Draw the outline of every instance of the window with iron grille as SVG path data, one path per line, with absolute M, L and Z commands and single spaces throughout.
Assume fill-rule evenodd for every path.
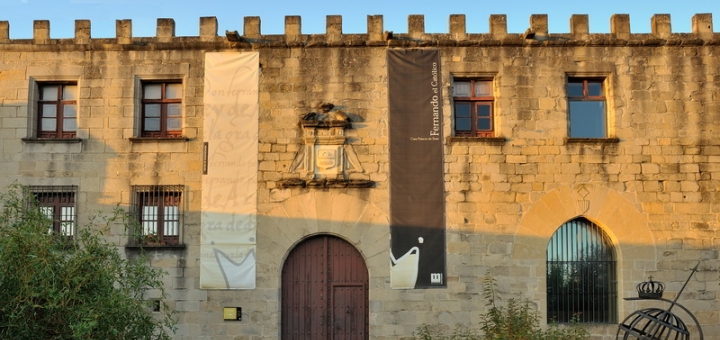
M 141 137 L 181 137 L 182 131 L 182 98 L 183 88 L 181 82 L 144 82 L 142 85 L 142 98 Z
M 597 225 L 584 218 L 577 218 L 562 225 L 551 238 L 547 250 L 547 312 L 548 322 L 570 322 L 574 317 L 578 322 L 593 323 L 613 323 L 617 321 L 616 306 L 617 293 L 616 286 L 616 265 L 614 248 L 608 235 Z
M 135 215 L 139 224 L 139 240 L 133 240 L 142 244 L 167 245 L 176 245 L 180 244 L 180 233 L 182 218 L 181 202 L 183 187 L 178 185 L 171 185 L 169 186 L 137 186 L 133 187 L 132 204 Z
M 30 186 L 28 189 L 33 195 L 41 211 L 52 221 L 52 225 L 48 228 L 50 232 L 71 238 L 75 235 L 76 230 L 76 199 L 75 201 L 77 186 Z
M 603 79 L 594 79 L 568 78 L 567 91 L 569 106 L 568 124 L 569 126 L 569 137 L 574 138 L 607 138 L 606 98 L 604 94 Z
M 456 79 L 453 84 L 454 124 L 455 136 L 488 137 L 494 137 L 494 128 L 493 105 L 494 102 L 492 80 L 464 79 Z
M 37 138 L 75 138 L 77 127 L 77 109 L 78 87 L 76 83 L 38 83 L 37 120 Z

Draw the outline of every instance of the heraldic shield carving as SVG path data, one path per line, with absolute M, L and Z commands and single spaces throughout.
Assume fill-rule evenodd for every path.
M 303 145 L 298 151 L 289 170 L 299 175 L 299 178 L 288 178 L 279 182 L 280 187 L 353 187 L 360 188 L 373 186 L 374 182 L 363 179 L 350 179 L 350 173 L 363 173 L 363 169 L 354 150 L 352 145 L 347 143 L 346 130 L 352 128 L 352 120 L 343 111 L 335 109 L 334 104 L 327 103 L 320 105 L 320 112 L 311 112 L 303 116 L 300 121 L 303 135 Z

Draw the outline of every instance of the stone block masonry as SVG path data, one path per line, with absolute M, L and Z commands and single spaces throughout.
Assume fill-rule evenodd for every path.
M 549 32 L 547 15 L 531 15 L 526 32 L 508 32 L 506 15 L 489 15 L 487 33 L 466 32 L 465 15 L 450 15 L 448 33 L 426 32 L 423 15 L 409 16 L 407 33 L 385 32 L 382 15 L 368 16 L 366 33 L 344 34 L 341 16 L 328 16 L 325 34 L 303 34 L 301 17 L 286 16 L 284 34 L 262 34 L 260 17 L 244 17 L 242 32 L 219 32 L 216 17 L 199 18 L 198 36 L 178 37 L 173 19 L 158 19 L 156 37 L 133 37 L 131 20 L 117 20 L 114 38 L 92 38 L 90 21 L 77 19 L 74 37 L 54 38 L 49 21 L 35 20 L 32 39 L 10 39 L 11 22 L 0 23 L 0 188 L 15 182 L 37 186 L 77 186 L 76 213 L 80 226 L 96 211 L 110 212 L 116 205 L 130 210 L 135 186 L 182 186 L 180 246 L 152 248 L 152 264 L 167 269 L 166 282 L 181 324 L 176 339 L 279 339 L 283 328 L 282 319 L 283 266 L 290 252 L 315 234 L 339 237 L 360 251 L 368 271 L 368 340 L 408 338 L 421 324 L 443 322 L 478 326 L 479 314 L 486 310 L 482 286 L 483 275 L 490 273 L 498 280 L 500 298 L 525 297 L 536 303 L 544 323 L 548 314 L 547 248 L 551 237 L 564 223 L 584 217 L 608 234 L 616 266 L 614 277 L 616 322 L 644 304 L 622 300 L 636 294 L 634 285 L 650 276 L 665 282 L 670 295 L 676 293 L 697 261 L 702 263 L 679 302 L 698 315 L 707 339 L 720 339 L 718 291 L 720 216 L 720 41 L 710 14 L 694 14 L 691 33 L 673 33 L 669 14 L 652 16 L 650 33 L 632 33 L 628 14 L 614 14 L 610 20 L 610 33 L 590 32 L 588 15 L 572 15 L 568 33 Z M 439 49 L 440 57 L 447 245 L 447 289 L 397 290 L 390 288 L 389 228 L 390 174 L 387 51 L 393 49 Z M 206 52 L 255 52 L 259 53 L 257 183 L 251 184 L 257 191 L 256 289 L 249 290 L 206 290 L 200 288 L 201 209 L 204 172 L 213 170 L 204 156 L 205 104 L 204 69 Z M 352 121 L 344 133 L 362 171 L 351 173 L 348 180 L 375 182 L 371 188 L 319 186 L 280 186 L 280 182 L 301 178 L 292 168 L 306 139 L 299 121 L 324 103 L 332 103 Z M 38 138 L 40 87 L 54 84 L 77 85 L 75 138 Z M 143 137 L 144 84 L 181 83 L 179 137 Z M 602 138 L 572 135 L 569 113 L 578 105 L 602 101 L 601 119 L 582 122 L 604 126 Z M 457 105 L 476 100 L 490 109 L 491 136 L 467 135 Z M 489 92 L 479 99 L 457 95 L 462 82 L 489 82 Z M 616 324 L 589 324 L 594 339 L 614 339 Z M 135 254 L 121 228 L 115 226 L 108 237 L 129 256 Z M 230 323 L 222 320 L 222 307 L 243 307 L 243 321 Z M 581 95 L 571 93 L 570 86 L 580 86 Z M 602 90 L 589 96 L 595 83 Z

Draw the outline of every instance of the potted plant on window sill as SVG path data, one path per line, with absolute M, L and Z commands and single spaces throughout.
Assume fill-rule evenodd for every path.
M 143 235 L 142 242 L 140 242 L 144 245 L 160 245 L 161 241 L 159 235 L 156 233 L 151 233 L 149 234 Z

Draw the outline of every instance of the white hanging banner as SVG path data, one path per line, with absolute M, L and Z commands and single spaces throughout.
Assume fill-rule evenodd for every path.
M 255 52 L 242 53 L 234 52 L 205 53 L 204 108 L 204 121 L 203 140 L 205 144 L 202 182 L 200 288 L 205 289 L 254 289 L 256 280 L 256 263 L 255 259 L 257 211 L 258 117 L 258 92 L 259 54 Z

